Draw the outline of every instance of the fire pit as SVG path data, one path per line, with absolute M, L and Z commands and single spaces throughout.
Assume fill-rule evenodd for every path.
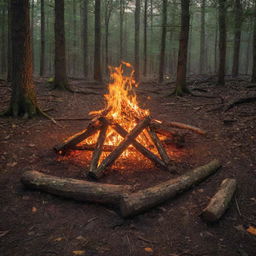
M 181 137 L 178 132 L 172 129 L 188 129 L 199 134 L 205 134 L 205 131 L 193 126 L 177 122 L 171 122 L 161 121 L 154 119 L 150 116 L 150 111 L 140 108 L 137 99 L 134 88 L 138 86 L 133 78 L 134 72 L 132 66 L 128 63 L 123 62 L 119 67 L 111 68 L 111 81 L 108 88 L 109 92 L 105 95 L 106 105 L 104 109 L 91 112 L 92 119 L 86 129 L 66 139 L 61 143 L 54 147 L 55 152 L 61 156 L 77 150 L 84 150 L 85 154 L 91 156 L 89 169 L 87 175 L 96 179 L 100 178 L 108 168 L 112 166 L 118 159 L 122 161 L 126 160 L 135 162 L 147 159 L 157 167 L 177 175 L 173 162 L 172 151 L 169 150 L 169 144 L 179 144 L 176 139 Z M 57 195 L 82 201 L 87 201 L 115 205 L 119 208 L 123 217 L 131 216 L 139 213 L 157 205 L 194 185 L 196 183 L 201 181 L 217 170 L 220 166 L 219 160 L 214 160 L 209 163 L 175 178 L 143 190 L 135 191 L 134 187 L 127 185 L 119 185 L 105 184 L 88 181 L 65 178 L 61 178 L 45 174 L 35 171 L 29 171 L 24 173 L 21 180 L 26 186 L 35 189 L 39 189 Z M 130 70 L 129 75 L 125 75 L 126 69 Z
M 93 151 L 88 175 L 96 179 L 101 177 L 106 169 L 112 165 L 119 157 L 121 160 L 128 159 L 131 161 L 137 161 L 144 157 L 148 159 L 161 169 L 174 173 L 176 172 L 171 159 L 168 154 L 168 143 L 175 143 L 175 138 L 182 137 L 176 132 L 172 131 L 167 127 L 174 127 L 190 129 L 198 133 L 204 134 L 205 132 L 198 128 L 175 122 L 168 123 L 157 120 L 150 117 L 150 111 L 140 108 L 137 99 L 134 88 L 138 86 L 133 78 L 134 71 L 129 63 L 123 62 L 119 67 L 111 68 L 111 78 L 112 82 L 109 85 L 109 92 L 105 96 L 106 102 L 106 106 L 103 110 L 95 111 L 90 113 L 94 117 L 86 129 L 68 138 L 62 143 L 53 147 L 57 154 L 64 155 L 72 150 L 80 150 Z M 124 75 L 124 68 L 132 70 L 128 76 Z

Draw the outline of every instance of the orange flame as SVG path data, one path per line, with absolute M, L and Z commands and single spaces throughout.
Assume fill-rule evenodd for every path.
M 108 86 L 108 94 L 104 95 L 106 102 L 106 106 L 103 110 L 89 112 L 89 114 L 95 116 L 100 115 L 104 115 L 109 120 L 122 126 L 125 130 L 129 132 L 136 126 L 137 122 L 150 114 L 149 110 L 140 108 L 138 102 L 134 89 L 134 88 L 139 86 L 138 85 L 133 78 L 134 74 L 134 70 L 131 64 L 126 62 L 122 62 L 119 67 L 110 67 L 110 75 L 111 81 Z M 107 130 L 106 139 L 104 145 L 108 145 L 117 146 L 123 139 L 110 125 Z M 145 146 L 149 146 L 149 148 L 152 144 L 149 137 L 147 133 L 143 132 L 137 137 L 137 141 L 141 143 Z M 94 144 L 97 140 L 98 134 L 96 134 L 85 141 L 88 144 Z M 126 157 L 132 153 L 134 153 L 133 147 L 131 145 L 122 155 L 121 157 Z M 130 71 L 129 75 L 125 76 L 125 72 Z M 136 152 L 137 156 L 141 155 Z

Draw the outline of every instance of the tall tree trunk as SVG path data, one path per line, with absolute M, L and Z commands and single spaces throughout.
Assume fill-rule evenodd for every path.
M 45 18 L 44 1 L 46 0 L 41 0 L 41 44 L 40 61 L 40 76 L 44 76 L 45 72 Z
M 89 72 L 88 64 L 89 66 L 88 59 L 88 52 L 89 54 L 88 49 L 88 0 L 84 0 L 83 5 L 84 3 L 83 22 L 83 59 L 84 73 L 84 77 L 87 78 L 88 76 L 88 70 Z
M 153 11 L 154 7 L 153 4 L 153 0 L 150 0 L 150 54 L 151 52 L 150 59 L 150 73 L 152 74 L 154 72 L 153 67 L 153 56 L 152 52 L 153 48 L 153 40 L 154 42 L 153 35 Z
M 218 5 L 219 9 L 219 63 L 218 80 L 218 84 L 223 85 L 225 85 L 225 78 L 226 58 L 226 0 L 218 0 L 219 6 Z
M 218 67 L 217 63 L 218 65 L 217 61 L 218 57 L 217 59 L 218 51 L 217 52 L 218 48 L 218 17 L 217 19 L 218 14 L 217 7 L 217 3 L 216 6 L 216 20 L 215 31 L 214 46 L 214 73 L 217 74 L 217 65 Z
M 233 60 L 232 75 L 233 77 L 237 77 L 239 72 L 239 62 L 240 52 L 241 34 L 242 16 L 242 9 L 241 0 L 235 0 L 235 26 L 234 45 Z
M 73 73 L 72 71 L 73 76 L 76 76 L 77 74 L 77 53 L 76 55 L 77 47 L 77 16 L 77 10 L 76 6 L 77 0 L 73 0 L 73 11 L 72 9 L 73 15 L 73 34 L 72 47 L 73 45 L 72 53 L 73 51 L 72 58 L 72 65 Z
M 94 52 L 94 79 L 97 81 L 101 82 L 102 80 L 101 60 L 101 0 L 95 0 L 95 33 Z
M 162 9 L 162 28 L 161 45 L 160 55 L 159 72 L 159 83 L 162 83 L 164 79 L 165 60 L 165 56 L 166 42 L 167 22 L 167 0 L 163 0 Z
M 6 3 L 5 1 L 2 7 L 2 28 L 1 35 L 2 39 L 1 56 L 1 73 L 5 75 L 6 71 L 6 33 L 5 35 L 6 27 Z
M 8 1 L 8 47 L 7 51 L 8 61 L 8 65 L 7 80 L 9 83 L 12 79 L 12 36 L 11 29 L 12 31 L 11 12 L 11 1 Z
M 31 20 L 30 24 L 31 28 L 31 36 L 32 52 L 32 60 L 33 72 L 35 72 L 35 56 L 34 41 L 34 15 L 35 11 L 34 13 L 35 7 L 35 0 L 32 0 L 31 5 Z
M 113 7 L 113 0 L 108 0 L 106 1 L 105 16 L 105 57 L 106 73 L 108 73 L 109 59 L 109 24 L 112 11 Z
M 56 89 L 69 90 L 67 75 L 66 70 L 66 60 L 65 43 L 65 39 L 64 18 L 64 0 L 55 0 L 55 78 L 54 82 L 55 86 Z
M 32 53 L 31 40 L 30 21 L 29 4 L 29 0 L 11 0 L 11 16 L 12 24 L 11 31 L 12 41 L 12 55 L 16 57 L 12 59 L 12 92 L 9 110 L 4 114 L 9 115 L 16 117 L 18 116 L 31 117 L 37 114 L 38 108 L 37 109 L 36 96 L 34 86 L 32 78 Z
M 189 30 L 188 46 L 188 52 L 187 67 L 187 73 L 190 74 L 191 70 L 191 64 L 192 48 L 192 39 L 193 23 L 193 14 L 191 14 L 190 19 L 190 25 L 191 23 Z
M 147 74 L 147 14 L 148 4 L 148 0 L 145 0 L 144 5 L 144 59 L 143 72 L 144 78 Z
M 120 62 L 121 62 L 123 58 L 123 29 L 124 19 L 124 15 L 125 7 L 124 0 L 119 0 L 119 5 L 120 11 L 119 15 L 120 21 L 120 32 L 119 36 L 120 40 L 119 38 L 120 44 L 120 58 L 119 56 Z
M 251 82 L 256 83 L 256 4 L 255 2 L 254 19 L 253 36 L 253 56 L 252 73 Z
M 177 69 L 176 86 L 174 93 L 181 96 L 182 95 L 189 92 L 186 86 L 186 76 L 187 56 L 188 49 L 189 29 L 190 18 L 189 9 L 190 1 L 188 0 L 181 0 L 181 29 L 180 33 L 179 52 Z
M 140 16 L 141 2 L 140 0 L 136 0 L 135 15 L 135 79 L 138 83 L 140 79 Z
M 205 49 L 206 51 L 205 44 L 205 1 L 207 0 L 202 0 L 201 11 L 201 25 L 200 42 L 200 74 L 201 74 L 205 72 L 204 66 L 205 64 Z

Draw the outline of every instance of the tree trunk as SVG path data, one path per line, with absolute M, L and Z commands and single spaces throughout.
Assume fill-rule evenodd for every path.
M 77 10 L 76 6 L 77 0 L 73 0 L 72 6 L 73 8 L 72 12 L 73 24 L 73 32 L 72 49 L 72 74 L 75 78 L 77 74 L 77 53 L 76 55 L 77 47 L 77 16 Z
M 138 83 L 140 79 L 140 16 L 141 2 L 140 0 L 136 0 L 135 15 L 135 79 Z
M 102 82 L 102 78 L 101 61 L 101 0 L 95 0 L 95 33 L 94 52 L 94 79 L 97 81 Z
M 36 71 L 35 70 L 35 56 L 34 41 L 34 16 L 35 4 L 35 0 L 31 0 L 31 20 L 30 25 L 31 29 L 30 34 L 31 32 L 31 36 L 32 52 L 32 69 L 33 67 L 32 72 Z
M 1 55 L 1 68 L 0 72 L 5 75 L 4 76 L 5 78 L 6 68 L 6 36 L 5 32 L 6 26 L 6 2 L 4 2 L 2 8 L 2 22 L 1 26 L 2 26 L 1 36 L 2 40 Z
M 55 86 L 56 89 L 67 90 L 69 90 L 66 68 L 66 60 L 65 43 L 64 12 L 64 0 L 55 0 L 55 53 L 55 78 L 54 82 Z
M 201 166 L 175 179 L 171 179 L 165 182 L 163 182 L 157 185 L 128 195 L 121 200 L 121 213 L 123 217 L 127 217 L 135 215 L 145 211 L 162 203 L 165 201 L 174 197 L 178 194 L 188 189 L 197 183 L 203 180 L 216 171 L 220 166 L 219 160 L 214 160 L 207 164 L 208 165 Z
M 144 55 L 143 76 L 145 77 L 147 74 L 147 14 L 148 4 L 148 0 L 145 0 L 144 7 Z
M 251 82 L 256 83 L 256 2 L 255 5 L 254 16 L 254 20 L 253 37 L 253 58 L 252 73 Z
M 162 9 L 162 28 L 161 45 L 160 55 L 159 72 L 159 83 L 162 83 L 164 79 L 165 60 L 165 56 L 166 42 L 167 22 L 167 0 L 163 0 Z
M 83 57 L 84 73 L 84 77 L 87 78 L 88 76 L 88 70 L 89 72 L 88 64 L 89 66 L 88 59 L 89 55 L 88 46 L 88 0 L 84 0 L 84 4 L 83 21 Z
M 32 77 L 32 55 L 31 40 L 30 25 L 29 4 L 29 0 L 12 0 L 11 3 L 11 17 L 12 23 L 11 32 L 12 52 L 15 57 L 12 61 L 12 92 L 9 110 L 6 113 L 6 115 L 11 115 L 15 117 L 19 116 L 30 117 L 36 115 L 38 110 L 36 100 L 36 96 L 33 82 Z
M 225 78 L 226 58 L 226 0 L 218 0 L 219 6 L 218 5 L 219 9 L 219 63 L 218 80 L 218 84 L 223 85 L 225 85 Z
M 239 63 L 240 51 L 241 35 L 242 17 L 242 9 L 241 0 L 235 0 L 235 26 L 234 45 L 233 60 L 232 75 L 233 77 L 237 77 L 239 72 Z
M 12 26 L 11 17 L 12 19 L 11 10 L 11 1 L 8 1 L 8 47 L 7 51 L 8 61 L 8 67 L 7 80 L 9 83 L 12 79 Z
M 113 0 L 108 0 L 106 1 L 105 14 L 105 59 L 106 73 L 108 73 L 109 59 L 109 24 L 112 12 L 113 6 Z
M 202 0 L 201 11 L 201 26 L 200 43 L 200 74 L 204 73 L 205 71 L 204 67 L 205 63 L 205 31 L 205 0 Z
M 214 222 L 220 219 L 227 209 L 234 194 L 236 187 L 236 180 L 234 179 L 226 179 L 222 181 L 222 182 L 219 189 L 215 195 L 213 196 L 208 205 L 203 211 L 201 217 L 206 221 L 210 222 Z
M 187 56 L 188 49 L 189 29 L 190 17 L 189 13 L 189 9 L 190 1 L 188 0 L 181 0 L 181 29 L 180 34 L 179 51 L 176 82 L 175 94 L 180 96 L 186 93 L 188 93 L 188 90 L 186 86 L 186 76 Z
M 45 17 L 44 4 L 44 0 L 41 0 L 41 44 L 40 61 L 40 76 L 44 76 L 45 72 Z
M 68 178 L 61 178 L 41 173 L 37 171 L 28 171 L 22 174 L 21 182 L 27 187 L 33 189 L 41 190 L 55 195 L 80 201 L 94 202 L 99 203 L 115 205 L 119 205 L 120 199 L 128 193 L 133 188 L 128 185 L 117 185 L 97 183 L 74 179 Z
M 119 39 L 120 43 L 120 62 L 122 61 L 123 57 L 123 31 L 124 17 L 124 13 L 125 9 L 124 4 L 125 6 L 124 1 L 125 0 L 120 0 L 119 6 L 120 8 L 120 36 L 119 34 L 120 40 Z

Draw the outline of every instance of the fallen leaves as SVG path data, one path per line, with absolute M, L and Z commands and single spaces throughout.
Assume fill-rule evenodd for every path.
M 84 255 L 85 253 L 85 251 L 83 250 L 75 250 L 71 252 L 75 255 Z
M 153 251 L 153 249 L 149 247 L 145 247 L 144 250 L 145 252 L 152 253 Z
M 256 236 L 256 227 L 250 226 L 246 229 L 247 232 L 255 236 Z

